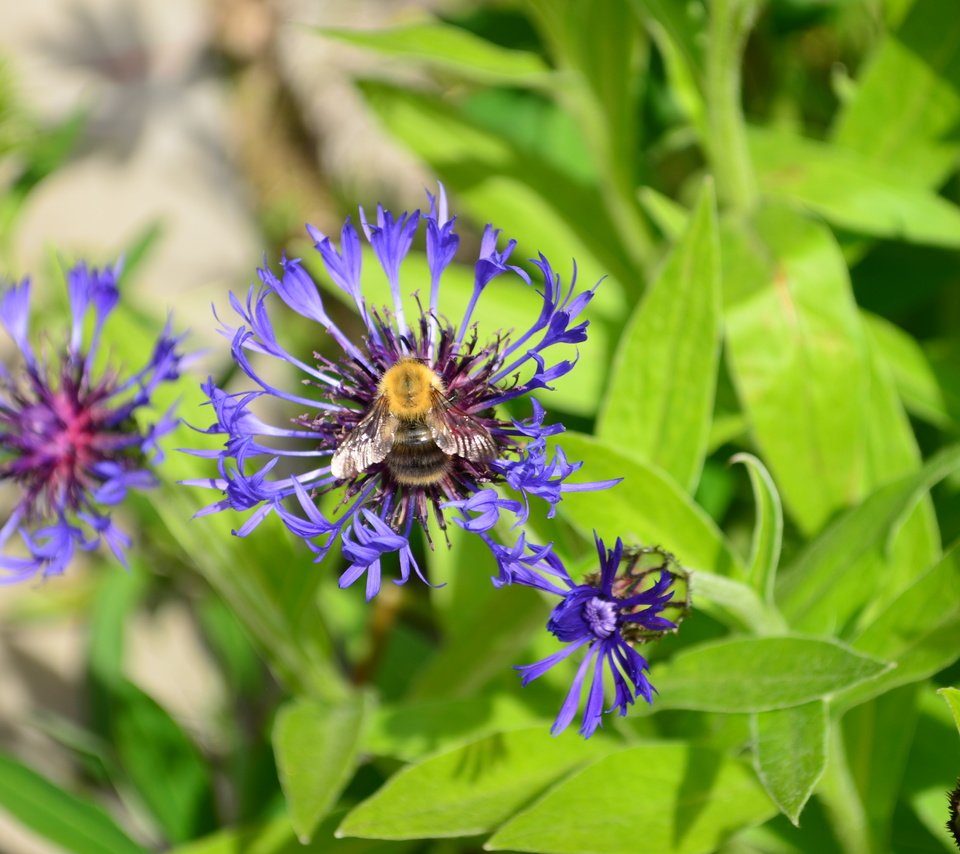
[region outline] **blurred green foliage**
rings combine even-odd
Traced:
[[[238,541],[227,517],[190,522],[197,498],[174,481],[199,476],[195,459],[172,454],[160,495],[135,505],[144,555],[128,577],[106,570],[82,601],[51,602],[52,614],[90,609],[90,728],[47,719],[43,727],[75,754],[85,798],[61,790],[10,757],[0,770],[0,804],[37,832],[77,852],[130,851],[171,846],[180,854],[500,850],[550,852],[949,852],[944,794],[960,771],[955,715],[960,652],[960,480],[960,324],[960,20],[953,0],[601,0],[519,0],[478,4],[381,31],[324,30],[319,34],[422,72],[419,85],[399,85],[382,76],[357,83],[381,125],[444,182],[467,233],[491,222],[521,243],[516,258],[542,252],[567,276],[571,257],[587,283],[603,277],[578,367],[542,400],[570,429],[557,441],[591,478],[624,477],[614,491],[569,494],[555,520],[532,519],[538,541],[552,540],[569,565],[589,569],[589,534],[663,545],[692,571],[694,616],[650,652],[658,698],[587,742],[547,734],[570,677],[554,671],[522,692],[510,667],[556,650],[545,630],[547,604],[528,590],[492,590],[490,556],[471,538],[451,531],[451,550],[424,551],[438,589],[385,590],[371,609],[274,525]],[[218,745],[204,745],[142,690],[125,667],[123,636],[131,614],[169,596],[189,601],[230,692]],[[16,165],[0,206],[0,223],[12,225],[26,193],[61,162],[78,127],[72,122],[27,147],[5,78],[0,78],[0,148]],[[537,312],[535,295],[495,281],[475,315],[486,332]],[[472,292],[472,270],[466,262],[445,275],[442,309],[453,317]],[[129,835],[96,804],[108,790],[137,812],[142,826]],[[133,352],[153,320],[130,311],[118,349]],[[182,393],[184,419],[201,427],[211,420],[189,385]],[[428,268],[417,249],[404,264],[404,286],[411,292]],[[387,285],[376,276],[364,280],[368,302],[384,303]],[[305,353],[317,346],[310,330],[293,329]],[[307,261],[332,298],[343,296]]]

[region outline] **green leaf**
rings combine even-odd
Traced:
[[[960,647],[960,545],[955,545],[942,559],[918,578],[867,625],[854,634],[851,643],[856,649],[894,662],[897,667],[874,682],[845,692],[838,698],[843,707],[850,707],[901,685],[927,678],[957,660]]]
[[[882,850],[888,846],[897,802],[903,796],[904,772],[913,739],[917,714],[917,699],[922,686],[915,683],[888,692],[843,714],[841,721],[850,769],[857,787],[874,843],[874,850]]]
[[[956,166],[958,147],[955,132],[960,116],[960,23],[953,0],[915,0],[897,31],[885,34],[858,79],[854,95],[838,113],[833,134],[836,143],[855,152],[862,159],[901,174],[918,186],[937,187]]]
[[[754,749],[754,763],[757,773],[767,792],[785,815],[795,826],[804,807],[826,767],[828,723],[825,703],[821,700],[784,709],[753,715],[751,721]]]
[[[937,693],[946,701],[959,731],[960,729],[960,689],[949,687],[937,689]]]
[[[545,796],[503,826],[487,843],[485,849],[580,854],[599,852],[607,854],[697,854],[716,850],[732,833],[765,820],[776,812],[753,773],[742,764],[716,752],[682,743],[652,743],[626,749],[598,761],[553,787]]]
[[[291,823],[302,845],[310,841],[318,824],[327,813],[354,772],[357,764],[360,737],[368,712],[368,700],[361,695],[339,705],[325,706],[311,700],[296,700],[287,704],[278,712],[273,731],[273,743],[279,777],[286,800]]]
[[[775,485],[769,473],[758,458],[750,454],[740,453],[731,458],[731,462],[741,462],[747,466],[754,497],[756,518],[753,533],[750,559],[747,570],[747,580],[765,602],[772,603],[775,576],[779,561],[782,542],[783,526],[782,505]]]
[[[406,703],[377,709],[364,734],[362,745],[364,752],[379,756],[391,756],[408,762],[491,733],[526,728],[538,722],[549,728],[553,716],[539,715],[520,699],[507,695],[498,694],[493,696],[475,696],[460,700],[442,700]]]
[[[530,729],[494,734],[404,768],[390,778],[383,787],[349,813],[337,831],[337,836],[357,836],[380,839],[409,839],[473,835],[487,832],[499,825],[553,782],[577,766],[602,756],[614,747],[610,740],[601,738],[584,741],[571,735],[555,739],[544,726]]]
[[[861,155],[830,144],[803,138],[784,131],[753,128],[749,135],[750,150],[756,167],[759,185],[764,193],[812,210],[821,215],[834,226],[869,236],[953,248],[960,247],[960,208],[930,191],[916,185],[893,170],[864,160]]]
[[[739,290],[726,292],[726,349],[732,379],[764,460],[778,485],[785,507],[804,534],[814,534],[837,509],[856,501],[862,493],[865,468],[863,434],[868,383],[866,344],[842,255],[827,227],[779,207],[766,209],[757,223],[765,248],[758,248],[756,237],[734,232],[724,243],[724,283],[730,282]]]
[[[459,27],[435,21],[431,21],[381,30],[349,29],[318,27],[313,29],[321,35],[345,43],[367,48],[388,56],[394,56],[456,75],[466,80],[497,85],[546,85],[551,81],[552,73],[542,59],[534,53],[502,47]]]
[[[799,705],[829,696],[844,688],[878,676],[889,668],[888,664],[858,652],[836,641],[796,636],[780,637],[738,638],[702,644],[679,652],[671,661],[653,666],[650,680],[658,688],[657,709],[668,708],[723,712],[764,712]]]
[[[590,149],[600,180],[596,187],[611,218],[615,234],[634,264],[643,267],[649,262],[652,246],[648,225],[639,214],[633,194],[636,181],[640,88],[645,78],[638,72],[646,60],[647,44],[626,0],[610,0],[597,4],[585,4],[576,0],[525,0],[527,6],[557,67],[564,73],[563,85],[556,88],[557,97],[579,125]]]
[[[216,817],[212,783],[208,766],[193,742],[168,712],[148,695],[131,682],[119,681],[109,685],[109,727],[120,765],[159,824],[168,840],[182,842],[216,828]]]
[[[146,850],[129,838],[103,809],[61,789],[23,764],[8,756],[0,754],[0,807],[42,837],[75,854],[145,854]]]
[[[873,550],[879,550],[888,544],[898,525],[923,493],[960,466],[960,445],[945,449],[935,456],[918,472],[904,476],[879,488],[860,504],[843,514],[806,548],[778,578],[777,599],[785,616],[793,627],[808,630],[832,629],[844,623],[871,595],[873,587],[854,572],[861,557]]]
[[[881,317],[865,313],[863,317],[872,342],[892,376],[898,393],[904,404],[912,414],[938,427],[956,432],[960,426],[960,375],[957,371],[955,348],[933,345],[924,346],[894,324]]]
[[[703,46],[706,42],[705,24],[706,18],[699,5],[677,3],[672,0],[633,0],[632,4],[645,22],[663,57],[672,94],[681,105],[692,123],[703,139],[707,135],[703,92],[704,84],[704,65]]]
[[[674,242],[680,239],[687,225],[689,213],[685,208],[674,200],[651,187],[644,186],[638,189],[637,196],[645,212],[653,220],[669,241]]]
[[[706,181],[685,232],[623,332],[613,366],[611,379],[599,414],[597,435],[609,444],[629,448],[630,455],[643,462],[654,462],[689,492],[695,488],[703,465],[714,402],[720,339],[720,293],[719,246],[713,185]]]
[[[628,543],[661,545],[676,555],[683,566],[741,578],[745,571],[741,560],[733,551],[713,522],[672,479],[655,467],[641,463],[590,436],[567,431],[558,440],[570,460],[584,460],[590,481],[623,478],[624,482],[615,488],[597,492],[568,492],[558,506],[559,513],[588,539],[594,529],[611,542],[619,535]]]
[[[461,108],[455,100],[368,83],[362,87],[368,102],[387,129],[433,168],[455,198],[457,213],[468,215],[476,226],[493,223],[519,242],[513,259],[534,257],[541,251],[565,277],[571,257],[576,259],[580,276],[590,285],[608,274],[591,307],[597,316],[614,316],[621,325],[624,311],[623,288],[636,282],[641,272],[617,234],[615,224],[593,185],[573,180],[540,153],[524,150],[469,117],[469,102]]]
[[[288,819],[284,817],[268,820],[259,824],[225,829],[217,833],[173,849],[169,854],[404,854],[415,847],[408,843],[378,842],[334,838],[333,833],[342,816],[342,810],[327,816],[316,831],[313,841],[304,845],[297,840]]]
[[[451,699],[471,696],[516,662],[517,651],[523,648],[530,637],[545,627],[548,609],[539,594],[534,590],[517,586],[511,589],[509,597],[493,597],[480,608],[464,614],[462,631],[455,636],[420,670],[409,694],[418,699],[438,698]],[[477,639],[483,637],[483,644],[478,644]],[[461,572],[473,567],[460,567]]]

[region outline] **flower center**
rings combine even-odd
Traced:
[[[616,629],[617,614],[615,605],[609,601],[595,597],[585,602],[583,614],[590,629],[596,637],[604,639],[612,635]]]
[[[7,412],[0,421],[0,429],[5,435],[6,461],[0,464],[0,480],[10,478],[22,484],[28,513],[42,516],[55,507],[78,507],[83,491],[91,483],[92,469],[97,463],[115,455],[122,447],[103,422],[106,413],[102,406],[104,388],[94,389],[91,395],[78,396],[75,385],[67,384],[59,389],[35,388],[34,401],[24,401],[21,410]]]

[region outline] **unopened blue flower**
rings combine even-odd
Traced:
[[[540,559],[513,565],[512,581],[560,596],[547,625],[548,630],[568,646],[535,664],[516,667],[522,674],[522,684],[526,685],[578,650],[586,650],[551,732],[556,736],[568,726],[578,712],[584,682],[589,684],[580,733],[586,738],[600,726],[602,713],[618,709],[621,716],[641,696],[650,704],[655,690],[646,677],[648,662],[633,646],[675,628],[677,624],[661,615],[666,608],[686,608],[686,602],[673,602],[673,586],[679,575],[663,566],[655,583],[649,586],[644,582],[656,569],[635,571],[638,552],[632,551],[620,571],[625,549],[619,537],[613,549],[607,550],[601,538],[595,537],[600,569],[580,584],[575,583],[559,560],[549,553],[541,553]],[[609,672],[615,693],[613,705],[604,710],[604,674]]]
[[[72,323],[62,342],[49,332],[36,351],[30,333],[30,281],[9,285],[0,291],[0,322],[16,345],[19,359],[0,366],[0,481],[18,495],[0,532],[0,584],[62,573],[77,549],[92,550],[103,540],[122,563],[130,540],[111,520],[111,509],[123,501],[130,489],[147,489],[156,483],[150,466],[162,457],[157,440],[178,424],[171,409],[149,426],[140,425],[140,411],[149,407],[157,386],[178,377],[182,356],[168,323],[141,369],[125,377],[110,367],[99,370],[103,327],[119,301],[118,268],[91,269],[81,262],[66,273]]]
[[[349,565],[339,581],[345,587],[365,574],[368,599],[379,591],[383,555],[399,555],[401,584],[413,573],[426,581],[409,545],[414,526],[426,529],[431,515],[444,530],[451,512],[458,524],[496,546],[486,533],[503,517],[517,525],[525,520],[530,495],[544,499],[551,510],[566,491],[603,488],[615,482],[573,484],[569,479],[580,465],[568,463],[560,451],[548,452],[545,438],[563,430],[561,425],[544,426],[544,409],[534,400],[530,419],[506,420],[495,408],[542,388],[572,370],[576,361],[555,356],[554,345],[584,342],[588,323],[580,317],[595,290],[576,291],[575,277],[566,288],[545,257],[532,260],[538,282],[510,261],[515,240],[498,249],[499,230],[486,227],[475,264],[474,289],[463,316],[453,325],[442,312],[442,275],[455,256],[460,242],[442,188],[437,198],[429,196],[429,212],[395,215],[379,206],[374,221],[360,211],[360,231],[348,219],[341,229],[339,246],[312,226],[307,227],[332,282],[350,297],[364,331],[354,342],[329,315],[319,289],[298,258],[282,258],[279,273],[260,268],[260,286],[251,288],[243,301],[231,294],[231,305],[242,321],[238,327],[225,325],[235,361],[255,388],[233,395],[210,381],[204,386],[217,418],[206,432],[226,436],[222,450],[194,452],[218,459],[219,477],[187,482],[220,490],[224,497],[199,512],[254,511],[237,533],[245,536],[268,515],[275,514],[323,560],[337,541]],[[479,329],[471,318],[489,282],[506,274],[541,294],[541,310],[519,333]],[[340,352],[333,358],[287,351],[275,335],[276,297],[295,312],[315,322]],[[429,296],[413,318],[406,315],[400,285],[400,269],[420,226],[424,226]],[[391,290],[391,306],[369,306],[361,287],[362,237],[366,238]],[[254,366],[251,356],[268,357],[293,365],[302,377],[296,386],[281,387]],[[343,488],[340,510],[330,519],[316,507],[319,496]],[[254,410],[264,413],[280,405],[297,415],[283,427],[265,422]],[[516,492],[516,497],[500,498],[494,488],[498,484]],[[501,563],[501,578],[509,581],[509,570]]]

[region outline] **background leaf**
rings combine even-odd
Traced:
[[[640,839],[648,854],[691,854],[715,850],[731,833],[766,819],[775,810],[752,773],[741,764],[718,753],[681,743],[641,744],[599,760],[551,789],[545,796],[500,829],[484,847],[493,850],[568,852],[575,854],[602,850],[606,854],[633,854]],[[618,810],[595,810],[596,803],[622,804],[624,792],[630,792],[629,808]]]
[[[495,734],[407,767],[396,774],[376,793],[351,811],[338,829],[338,835],[393,839],[408,839],[474,835],[492,830],[553,782],[577,766],[600,757],[612,749],[611,742],[602,738],[584,742],[573,737],[553,738],[543,726],[530,729]]]
[[[0,806],[38,834],[65,849],[78,854],[144,854],[145,850],[124,833],[104,810],[61,789],[23,764],[8,756],[0,755]]]
[[[764,466],[757,458],[749,454],[738,454],[731,458],[731,462],[744,463],[748,469],[755,503],[755,519],[750,560],[747,569],[747,580],[765,601],[772,603],[775,575],[779,563],[783,534],[783,519],[781,502],[775,484]]]
[[[751,716],[751,726],[754,745],[754,764],[760,779],[769,795],[795,826],[799,823],[800,814],[824,770],[826,763],[828,725],[826,705],[822,700],[801,705]]]
[[[330,708],[308,700],[297,701],[282,708],[278,713],[273,732],[273,741],[280,781],[286,798],[291,822],[302,845],[309,842],[318,823],[328,811],[355,770],[361,733],[365,723],[367,699],[361,695],[348,702]]]
[[[835,641],[802,637],[764,637],[723,640],[690,648],[678,653],[671,661],[653,666],[650,679],[659,691],[657,707],[724,712],[763,712],[796,706],[831,695],[842,689],[881,675],[890,666],[875,658],[867,657]]]
[[[686,231],[626,327],[619,343],[612,374],[598,419],[597,437],[624,450],[642,462],[654,462],[690,492],[699,478],[705,454],[713,404],[719,355],[720,313],[719,249],[713,188],[710,182],[704,185]]]

